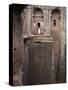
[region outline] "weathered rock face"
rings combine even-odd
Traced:
[[[18,14],[15,12],[13,12],[13,85],[18,85],[22,84],[21,81],[22,83],[21,79],[22,75],[21,77],[22,73],[22,69],[24,60],[24,47],[23,34],[23,27],[22,29],[23,22],[20,14]]]
[[[13,8],[18,8],[13,11],[13,45],[13,85],[27,85],[38,84],[55,83],[64,82],[66,81],[65,77],[66,79],[65,72],[66,74],[65,65],[65,48],[66,44],[65,39],[65,8],[63,7],[59,7],[59,9],[58,9],[54,9],[58,7],[54,7],[36,6],[30,6],[28,5],[23,8],[21,7],[15,7]],[[40,35],[38,32],[38,28],[40,28]],[[50,39],[48,38],[53,38],[53,40]],[[58,13],[60,14],[57,14],[57,10],[58,10]],[[41,38],[38,37],[40,36]]]

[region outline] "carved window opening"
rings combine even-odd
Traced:
[[[40,23],[37,23],[38,28],[40,28]]]
[[[53,25],[54,26],[56,26],[56,20],[54,18]]]
[[[61,14],[60,9],[56,8],[53,10],[52,9],[51,15],[60,15]]]
[[[34,8],[33,11],[33,21],[36,22],[43,21],[43,13],[42,9],[37,7],[38,8]]]
[[[57,26],[57,22],[58,24],[57,20],[59,19],[60,21],[60,18],[61,12],[59,8],[54,8],[56,9],[52,10],[51,14],[53,19],[52,18],[53,26]]]

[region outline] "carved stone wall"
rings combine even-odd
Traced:
[[[22,7],[18,7],[22,9],[21,10],[17,8],[14,12],[13,10],[13,85],[19,85],[36,84],[42,84],[47,82],[48,83],[65,82],[66,80],[65,73],[66,75],[65,67],[66,63],[65,58],[65,53],[66,41],[65,37],[66,25],[66,18],[65,14],[66,12],[64,7],[59,7],[60,13],[61,11],[60,18],[60,22],[58,24],[60,23],[60,27],[54,28],[52,28],[53,21],[52,20],[53,18],[51,12],[58,7],[38,6],[34,6],[28,5],[23,8]],[[41,27],[41,32],[43,32],[43,34],[33,34],[33,32],[37,31],[36,26],[32,26],[34,25],[33,18],[33,9],[35,8],[40,8],[43,12],[43,25]],[[35,39],[44,42],[42,41],[46,41],[48,42],[44,44],[40,43],[34,43],[34,41]],[[53,38],[53,40],[54,40],[52,44],[49,44],[48,40],[47,40],[43,37],[49,38]],[[58,56],[59,63],[56,63],[57,58]],[[55,57],[55,50],[58,54]],[[32,74],[35,75],[34,79],[31,73],[34,73]],[[32,42],[30,43],[29,43],[31,38],[32,38]],[[55,69],[57,66],[57,70]],[[47,78],[46,80],[43,78]],[[31,80],[35,79],[34,80],[34,81]],[[51,82],[48,81],[51,80]],[[19,13],[17,12],[20,11]],[[56,75],[55,73],[56,70]],[[36,80],[37,77],[37,82]],[[56,43],[55,41],[56,39]],[[52,46],[53,44],[53,48]],[[57,81],[56,79],[57,77]],[[58,48],[60,49],[57,49]],[[47,72],[44,72],[45,71]]]

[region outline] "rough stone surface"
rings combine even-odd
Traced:
[[[61,82],[61,83],[66,81],[66,72],[65,68],[66,64],[66,60],[65,55],[66,57],[65,50],[66,45],[65,36],[65,32],[66,28],[65,26],[66,20],[65,11],[65,7],[59,7],[60,13],[61,11],[60,15],[58,14],[51,14],[52,11],[57,7],[39,6],[30,6],[28,5],[19,12],[19,10],[18,8],[14,10],[13,15],[13,85],[22,85],[39,84],[53,83],[57,83]],[[53,43],[46,42],[46,43],[37,43],[33,41],[31,42],[29,38],[30,37],[33,35],[33,37],[37,35],[39,36],[38,32],[37,31],[37,23],[40,23],[41,32],[41,36],[45,36],[46,38],[50,37],[53,38]],[[40,8],[39,10],[43,12],[42,14],[38,14],[41,16],[35,16],[33,13],[34,8]],[[56,21],[56,26],[54,26],[54,18]],[[40,17],[37,19],[32,19],[35,17]],[[24,37],[26,37],[26,41],[25,39]],[[54,58],[54,62],[53,60]]]

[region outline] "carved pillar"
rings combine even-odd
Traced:
[[[31,7],[29,5],[27,8],[27,12],[26,16],[27,20],[26,18],[27,25],[26,28],[27,26],[27,31],[28,35],[30,35],[31,27]]]
[[[48,11],[49,15],[48,13],[49,17],[48,20],[49,20],[48,24],[49,22],[49,28],[48,28],[50,36],[51,34],[51,10]]]
[[[66,44],[65,35],[65,20],[64,11],[62,9],[61,14],[61,26],[60,39],[60,58],[59,65],[60,63],[59,70],[59,77],[58,79],[60,82],[64,82],[65,80],[65,42]]]
[[[45,33],[44,31],[45,35],[49,35],[49,31],[48,26],[49,28],[49,22],[48,24],[49,20],[48,22],[49,15],[48,14],[48,10],[43,10],[44,14],[44,29]]]

